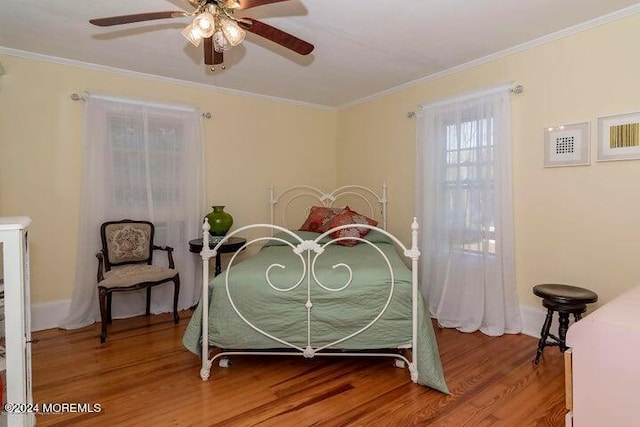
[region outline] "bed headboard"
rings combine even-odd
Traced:
[[[358,185],[348,185],[342,186],[330,192],[326,192],[312,186],[301,185],[288,188],[280,193],[276,193],[274,187],[270,186],[270,216],[271,224],[276,224],[288,228],[296,228],[303,223],[310,210],[311,206],[338,207],[348,206],[352,209],[379,222],[378,226],[386,230],[387,224],[387,186],[384,182],[381,194],[369,188]]]

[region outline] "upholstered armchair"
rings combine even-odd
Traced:
[[[179,321],[177,309],[180,285],[179,272],[175,269],[172,255],[173,247],[161,247],[154,245],[154,226],[151,222],[143,221],[122,220],[102,223],[100,231],[102,244],[102,250],[95,254],[99,262],[97,275],[101,320],[101,328],[100,341],[104,344],[107,334],[107,325],[112,323],[111,311],[112,297],[113,292],[122,292],[146,289],[146,315],[150,315],[150,306],[151,288],[169,282],[174,282],[173,318],[176,325]],[[169,267],[152,265],[154,250],[162,250],[167,252]]]

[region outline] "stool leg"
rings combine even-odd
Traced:
[[[566,341],[566,335],[569,325],[569,313],[559,313],[559,344],[561,352],[565,352],[567,350]]]
[[[541,337],[539,341],[536,356],[534,360],[534,364],[537,365],[542,354],[547,341],[548,336],[552,321],[553,311],[554,310],[548,309],[547,313],[541,332]]]
[[[576,322],[580,320],[581,320],[582,316],[581,313],[574,313],[574,319]]]

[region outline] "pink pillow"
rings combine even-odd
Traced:
[[[341,213],[340,213],[331,219],[327,225],[327,230],[338,226],[350,224],[366,224],[376,226],[378,222],[354,211],[352,211],[347,208]],[[333,239],[341,237],[358,237],[362,238],[370,232],[370,228],[355,227],[338,230],[330,234]],[[336,242],[339,244],[345,246],[354,246],[360,242],[353,239],[346,239]]]
[[[326,225],[337,215],[348,209],[348,207],[342,208],[331,208],[320,206],[312,206],[309,214],[304,224],[300,227],[299,231],[307,231],[319,233],[322,233],[331,228]]]

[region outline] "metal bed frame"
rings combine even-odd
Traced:
[[[220,366],[225,367],[229,365],[228,357],[237,355],[302,356],[309,359],[317,356],[362,357],[391,357],[397,367],[408,366],[412,381],[417,383],[418,377],[417,363],[418,311],[418,262],[420,255],[418,248],[418,225],[415,217],[411,225],[412,246],[408,249],[400,240],[386,231],[387,219],[387,188],[385,183],[381,195],[366,187],[355,185],[342,186],[328,194],[314,187],[306,186],[291,187],[276,196],[273,187],[270,187],[270,198],[271,224],[254,224],[242,227],[228,234],[213,248],[209,248],[209,225],[205,218],[203,226],[203,248],[200,254],[202,258],[202,366],[199,374],[204,381],[209,378],[212,364],[218,358]],[[286,351],[222,351],[209,358],[210,352],[208,338],[209,304],[209,259],[214,258],[220,246],[232,236],[255,229],[266,229],[270,231],[271,236],[254,238],[233,254],[228,267],[233,265],[238,255],[251,244],[274,240],[287,244],[299,258],[303,266],[303,272],[297,283],[283,287],[273,283],[269,277],[270,271],[274,268],[284,268],[281,264],[274,263],[268,267],[265,276],[270,287],[276,292],[288,292],[300,286],[306,286],[307,300],[304,304],[307,311],[307,335],[306,345],[302,346],[288,342],[265,331],[244,317],[235,305],[229,289],[229,276],[231,269],[227,268],[224,273],[226,292],[233,309],[246,324],[259,333],[281,344]],[[362,224],[357,226],[375,230],[389,237],[401,251],[403,255],[411,260],[412,282],[412,342],[400,348],[411,349],[410,359],[403,354],[332,351],[335,346],[367,330],[384,314],[392,299],[395,285],[394,274],[388,258],[375,244],[359,237],[341,237],[321,244],[320,240],[336,231],[353,227],[353,224],[336,227],[320,235],[315,240],[303,240],[296,234],[285,227],[274,224],[275,208],[278,203],[283,203],[282,223],[286,226],[286,211],[292,201],[303,197],[310,198],[325,207],[332,207],[337,200],[342,200],[346,197],[354,197],[365,201],[373,215],[377,204],[380,208],[383,228]],[[311,323],[311,313],[313,306],[311,292],[312,286],[318,286],[329,292],[340,292],[350,285],[353,275],[351,268],[347,264],[339,263],[332,268],[345,268],[349,274],[349,281],[339,288],[331,288],[320,282],[316,276],[315,265],[317,259],[327,246],[345,239],[354,239],[375,247],[385,262],[390,272],[389,294],[384,305],[374,319],[358,330],[328,344],[314,347]],[[283,232],[288,234],[295,243],[273,236],[274,232]]]

